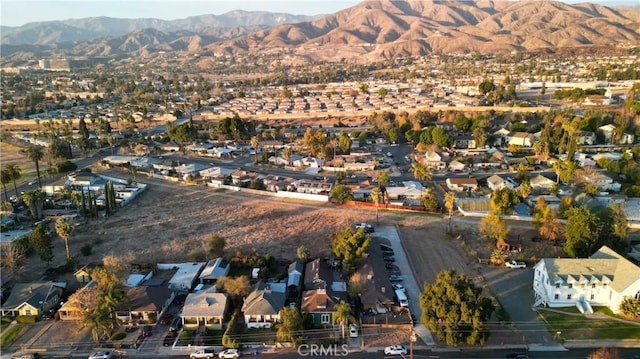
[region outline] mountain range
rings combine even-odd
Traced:
[[[465,1],[461,0],[368,0],[333,14],[314,17],[262,12],[233,11],[222,15],[206,15],[177,20],[92,18],[35,23],[13,28],[2,27],[1,51],[4,62],[18,62],[41,57],[98,56],[110,57],[149,56],[160,51],[190,54],[225,54],[232,55],[278,53],[308,60],[340,60],[347,59],[364,61],[410,55],[416,56],[432,53],[506,53],[516,51],[536,51],[553,52],[567,49],[614,48],[640,46],[640,12],[636,9],[619,9],[590,3],[572,4],[548,0],[524,0],[520,1],[492,0]]]

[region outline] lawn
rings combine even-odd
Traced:
[[[546,323],[549,332],[554,333],[560,332],[563,339],[628,339],[640,339],[640,325],[622,322],[612,319],[587,318],[580,315],[560,314],[560,313],[544,311],[540,310],[537,315]]]
[[[0,347],[5,348],[12,344],[15,340],[21,336],[24,329],[24,326],[17,324],[10,327],[3,331],[3,332],[0,336]]]

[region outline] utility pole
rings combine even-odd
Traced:
[[[407,308],[407,314],[409,319],[410,325],[410,339],[409,337],[410,344],[409,353],[410,359],[413,359],[413,343],[415,339],[414,324],[411,314],[410,310],[411,309]]]

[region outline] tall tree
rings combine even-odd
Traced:
[[[343,341],[345,337],[345,327],[350,323],[356,323],[356,319],[352,312],[350,305],[344,301],[340,301],[336,306],[334,311],[333,318],[334,323],[339,323],[341,328],[341,333]]]
[[[370,243],[370,238],[365,233],[363,227],[354,232],[351,228],[348,228],[343,231],[334,232],[331,236],[331,249],[333,254],[342,261],[343,269],[347,272],[351,273],[355,271],[360,260],[366,252]]]
[[[22,198],[25,203],[29,208],[33,218],[37,221],[42,218],[42,209],[45,197],[45,193],[38,189],[39,190],[33,190],[27,191],[23,194]]]
[[[39,256],[43,262],[45,262],[50,265],[54,257],[53,248],[53,244],[50,236],[47,232],[44,224],[39,224],[29,235],[29,241],[31,246]]]
[[[5,170],[9,176],[13,183],[15,194],[17,198],[18,196],[17,186],[16,182],[21,176],[21,170],[19,166],[16,164],[10,163],[5,165]]]
[[[500,214],[511,214],[514,210],[519,201],[518,195],[515,191],[508,188],[501,188],[503,189],[494,190],[491,197],[491,208],[495,211]]]
[[[208,251],[211,256],[216,257],[221,257],[224,253],[224,248],[226,244],[226,242],[224,238],[217,234],[212,234],[208,242]]]
[[[432,176],[428,168],[425,166],[419,163],[416,162],[412,164],[411,172],[412,170],[414,177],[414,178],[418,180],[419,181],[424,181],[431,180]]]
[[[308,261],[310,254],[308,249],[304,246],[299,246],[297,249],[297,257],[300,262],[304,264]]]
[[[433,189],[434,188],[427,188],[421,198],[421,204],[427,209],[437,209],[440,205],[438,200]]]
[[[302,332],[304,328],[302,318],[297,308],[284,307],[280,313],[281,322],[277,329],[277,336],[278,340],[292,342],[299,342],[302,336]]]
[[[0,169],[0,183],[2,184],[5,197],[5,200],[8,202],[9,198],[6,185],[11,181],[11,177],[7,170],[6,169],[2,169],[1,171]]]
[[[482,288],[475,285],[470,277],[463,274],[458,276],[454,270],[440,272],[437,276],[434,284],[425,284],[423,291],[420,295],[420,305],[422,309],[421,321],[430,330],[435,333],[439,339],[449,345],[464,343],[471,345],[485,343],[489,335],[485,324],[495,309],[494,303],[482,294]]]
[[[444,199],[444,205],[447,210],[449,219],[448,220],[448,232],[452,231],[451,230],[450,225],[451,227],[451,218],[453,214],[455,206],[456,196],[454,192],[450,191],[445,194]]]
[[[484,235],[494,240],[496,244],[500,244],[505,243],[506,238],[509,232],[509,229],[506,224],[504,220],[500,215],[500,213],[495,211],[491,211],[480,221],[480,232]]]
[[[44,157],[44,153],[41,147],[37,146],[31,146],[25,152],[27,157],[32,161],[33,161],[36,167],[36,171],[38,180],[38,184],[40,188],[42,185],[39,165],[40,161]]]
[[[566,233],[566,242],[564,248],[565,253],[572,257],[587,257],[594,252],[594,248],[601,232],[602,227],[596,215],[590,211],[585,205],[572,208],[567,211]]]
[[[69,244],[69,238],[72,234],[74,229],[73,224],[65,218],[61,218],[57,220],[55,227],[56,232],[63,240],[65,244],[66,256],[67,260],[71,258]]]
[[[376,187],[372,189],[371,193],[371,197],[372,201],[375,205],[376,213],[376,223],[379,223],[378,210],[380,201],[382,197],[382,192],[379,187]]]
[[[259,140],[257,136],[253,136],[250,141],[251,142],[251,146],[255,149],[254,150],[255,157],[254,162],[258,163],[257,162],[257,156],[258,152]]]

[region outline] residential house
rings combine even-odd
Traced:
[[[163,312],[169,307],[175,295],[168,287],[168,282],[162,278],[150,278],[145,280],[137,286],[126,288],[125,293],[128,303],[128,308],[116,312],[116,318],[122,322],[131,323],[155,323]]]
[[[302,294],[301,312],[310,315],[315,326],[326,326],[333,323],[333,315],[335,311],[335,306],[341,301],[346,300],[346,284],[340,280],[338,272],[334,272],[328,262],[319,258],[307,263],[305,270],[304,289],[306,289]]]
[[[584,105],[595,106],[603,106],[610,105],[611,103],[611,98],[608,97],[603,95],[588,95],[590,96],[586,96],[583,102]]]
[[[74,273],[74,276],[78,282],[83,283],[88,283],[92,281],[91,274],[93,270],[99,265],[92,263],[85,265],[78,270]]]
[[[454,143],[454,148],[459,149],[474,149],[477,147],[476,142],[473,136],[469,135],[460,135],[460,134],[453,137]]]
[[[590,131],[579,131],[576,135],[576,141],[578,145],[594,145],[596,142],[596,135],[594,132]]]
[[[611,124],[607,124],[600,127],[598,129],[602,134],[605,140],[605,144],[611,144],[613,141],[616,129],[616,127],[615,126]]]
[[[199,280],[201,284],[215,284],[216,280],[221,277],[225,276],[229,273],[230,269],[230,263],[226,260],[221,257],[209,261],[204,268],[199,276]]]
[[[548,178],[539,174],[539,175],[534,177],[530,179],[530,184],[533,191],[538,192],[548,193],[549,192],[553,189],[556,184],[557,183]]]
[[[184,328],[188,330],[194,330],[202,326],[208,329],[222,329],[222,326],[227,308],[228,304],[228,298],[226,293],[218,293],[214,285],[207,288],[187,295],[181,314],[181,318]]]
[[[621,137],[620,142],[620,144],[624,145],[627,144],[633,144],[635,139],[635,138],[634,134],[626,132],[624,132]]]
[[[487,178],[487,187],[493,191],[495,190],[504,189],[502,188],[514,189],[516,186],[515,182],[511,181],[509,181],[497,175],[492,175],[491,177]]]
[[[66,301],[62,304],[57,313],[60,320],[71,321],[78,321],[84,319],[88,310],[89,312],[88,304],[92,302],[86,302],[84,298],[96,298],[97,282],[92,280],[68,297]]]
[[[268,283],[258,282],[252,289],[251,293],[246,297],[243,305],[242,310],[247,328],[270,328],[276,323],[280,322],[280,313],[284,306],[286,298],[286,293],[273,290]]]
[[[288,267],[287,287],[288,297],[295,297],[299,294],[302,283],[302,279],[303,279],[302,275],[304,270],[304,264],[298,261],[293,261]]]
[[[496,146],[502,146],[507,143],[508,143],[508,137],[511,133],[512,132],[505,128],[501,128],[493,133],[494,143],[492,143]]]
[[[168,282],[170,290],[177,292],[189,292],[199,281],[199,275],[207,263],[202,262],[185,262],[187,263],[171,264],[158,264],[156,269],[163,270],[175,270],[175,272]]]
[[[449,189],[453,191],[461,191],[476,190],[478,187],[478,183],[476,178],[452,177],[446,179],[446,183]]]
[[[394,298],[395,294],[388,276],[388,271],[383,260],[381,250],[378,242],[372,237],[372,242],[368,249],[368,253],[361,266],[356,272],[365,282],[366,288],[364,292],[360,294],[360,302],[365,310],[372,310],[377,313],[384,313],[390,310],[394,302]]]
[[[335,291],[330,287],[326,288],[321,288],[305,291],[303,292],[302,297],[301,312],[309,315],[310,316],[314,326],[322,326],[324,327],[332,325],[334,321],[334,315],[336,311],[336,306],[342,301],[346,301],[347,299],[346,291]]]
[[[592,171],[588,173],[582,173],[580,176],[584,184],[592,184],[605,191],[620,191],[621,187],[621,184],[614,181],[612,178],[601,172]]]
[[[422,163],[424,166],[430,169],[442,169],[446,168],[446,163],[441,159],[443,158],[441,155],[434,151],[427,151],[423,160]]]
[[[386,190],[387,195],[390,202],[399,202],[400,205],[407,204],[419,204],[421,199],[425,192],[425,189],[422,184],[416,181],[405,181],[403,187],[397,186],[391,187],[387,187]]]
[[[333,272],[331,268],[327,262],[320,258],[314,260],[307,263],[305,267],[305,272],[303,286],[305,290],[310,290],[320,288],[325,288],[331,285],[333,278]]]
[[[527,203],[530,207],[535,209],[537,206],[537,202],[539,197],[545,198],[545,202],[548,207],[557,211],[558,211],[560,206],[561,200],[558,196],[552,195],[533,195],[527,197]]]
[[[640,268],[621,255],[604,245],[589,258],[543,258],[534,267],[534,277],[533,288],[535,296],[534,306],[563,307],[577,307],[583,312],[592,312],[592,306],[605,306],[615,313],[620,312],[620,305],[625,298],[633,298],[640,301]]]
[[[524,132],[513,132],[508,135],[508,140],[507,144],[512,145],[526,147],[531,147],[535,140],[533,134]]]
[[[9,296],[5,302],[0,306],[0,310],[3,316],[11,317],[22,316],[40,316],[46,313],[60,303],[64,289],[66,288],[66,282],[38,281],[40,282],[20,283],[16,283],[13,287]]]
[[[454,160],[449,163],[449,170],[453,172],[459,172],[463,171],[466,167],[467,166],[463,163],[457,160]]]

